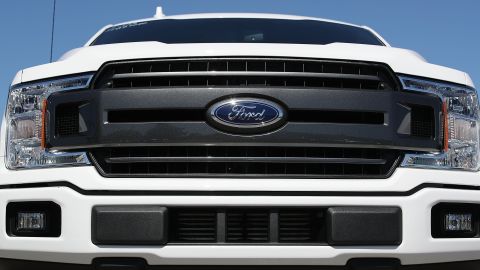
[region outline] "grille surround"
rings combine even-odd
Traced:
[[[49,149],[67,151],[80,150],[89,152],[91,160],[101,174],[106,177],[177,177],[200,178],[204,177],[223,178],[310,178],[385,179],[392,174],[401,160],[402,151],[432,151],[440,149],[439,139],[429,134],[437,134],[438,119],[434,118],[430,124],[420,117],[409,130],[398,129],[410,111],[403,104],[430,106],[436,116],[439,111],[438,101],[429,96],[401,92],[398,80],[390,67],[381,63],[304,58],[215,57],[211,58],[194,58],[146,59],[139,60],[111,62],[104,64],[94,78],[91,91],[57,93],[51,96],[52,105],[75,101],[86,106],[79,112],[89,127],[88,131],[74,136],[53,136],[46,141]],[[394,155],[388,162],[389,166],[381,173],[374,174],[334,173],[324,174],[292,173],[213,173],[182,173],[134,174],[110,173],[96,153],[105,149],[161,147],[194,147],[216,146],[235,148],[263,146],[270,148],[341,148],[351,150],[371,149]],[[256,136],[238,136],[217,130],[205,121],[205,112],[213,102],[228,97],[258,97],[281,102],[289,111],[289,120],[282,128]],[[177,163],[180,167],[186,165],[219,165],[236,170],[236,166],[247,168],[255,162],[277,165],[281,160],[247,160],[234,156],[219,157],[224,160],[189,160],[185,161],[160,159],[142,162],[158,165]],[[296,167],[326,166],[327,160],[302,160],[303,164],[295,159],[283,160],[294,172]],[[111,80],[148,79],[148,83],[130,83],[123,88],[107,83]],[[386,84],[381,87],[370,87],[361,83],[365,80]],[[338,161],[328,160],[336,166],[356,166],[351,159],[345,165]],[[113,67],[132,67],[131,71],[111,72]],[[150,82],[161,78],[170,80],[167,84]],[[232,83],[231,79],[248,80],[243,83]],[[159,64],[167,65],[167,71],[158,69]],[[191,78],[205,81],[195,84],[190,82]],[[141,162],[136,159],[132,166],[141,167]],[[126,161],[116,160],[117,165],[124,166]],[[273,83],[276,79],[284,80],[279,84]],[[125,114],[130,116],[129,121],[125,121]],[[49,134],[56,134],[53,129]]]
[[[205,177],[214,178],[337,178],[355,179],[360,178],[383,179],[389,177],[397,167],[402,157],[401,151],[391,150],[342,148],[308,147],[273,147],[257,146],[253,147],[231,146],[169,146],[167,147],[140,147],[100,148],[91,150],[89,155],[93,163],[101,175],[113,178],[134,177],[145,178],[158,177],[156,178],[176,177],[201,178]]]

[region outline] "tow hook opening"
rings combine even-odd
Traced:
[[[353,270],[395,270],[400,269],[401,264],[399,259],[389,258],[361,258],[357,259],[353,259],[348,262],[348,269]]]
[[[143,259],[137,258],[98,258],[93,260],[93,265],[95,266],[95,270],[142,270],[146,269],[147,262]]]

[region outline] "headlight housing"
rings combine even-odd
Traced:
[[[83,75],[55,80],[45,81],[12,87],[9,92],[8,101],[6,112],[7,132],[7,147],[6,164],[9,169],[34,168],[69,165],[85,165],[89,163],[86,153],[69,153],[49,151],[44,147],[44,142],[46,135],[46,109],[48,96],[54,92],[78,89],[83,89],[88,87],[93,75]]]
[[[458,85],[438,82],[430,80],[399,76],[404,90],[429,93],[439,96],[443,102],[443,109],[441,117],[443,124],[443,133],[440,135],[444,142],[444,147],[443,151],[436,153],[421,154],[413,153],[407,154],[402,164],[405,167],[416,167],[440,169],[460,169],[477,171],[480,167],[479,130],[480,125],[478,93],[474,89]]]

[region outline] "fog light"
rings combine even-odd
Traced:
[[[432,236],[434,238],[480,238],[480,204],[458,203],[439,203],[432,208],[432,218],[431,222]]]
[[[472,232],[473,227],[472,222],[472,220],[473,214],[457,214],[449,213],[445,215],[445,231],[455,231]]]
[[[17,216],[17,223],[16,227],[17,231],[42,231],[46,230],[46,214],[43,212],[19,212]]]
[[[57,203],[46,201],[29,201],[27,202],[11,202],[7,204],[6,219],[6,233],[11,237],[59,237],[61,234],[61,208]]]

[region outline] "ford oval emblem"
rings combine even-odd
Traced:
[[[280,105],[268,100],[255,98],[235,98],[221,101],[211,106],[207,113],[207,117],[212,125],[222,130],[234,133],[254,133],[267,132],[277,128],[284,124],[285,118],[285,111]]]

